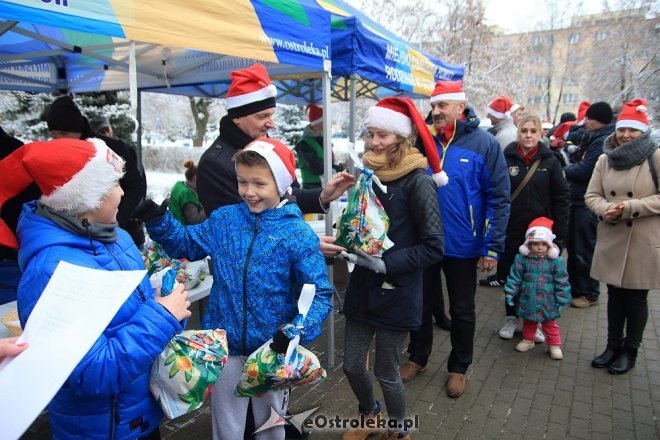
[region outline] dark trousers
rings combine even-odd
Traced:
[[[611,285],[607,285],[608,291],[608,347],[617,349],[623,346],[626,348],[636,349],[640,346],[643,334],[648,318],[648,290],[640,290],[620,288]],[[624,335],[624,326],[625,328],[625,338]]]
[[[421,328],[417,331],[410,333],[410,339],[407,352],[411,354],[409,360],[422,366],[426,365],[431,354],[433,342],[433,316],[437,309],[441,308],[444,315],[444,305],[441,275],[441,263],[436,263],[424,269],[423,276],[423,300],[422,323]],[[441,301],[442,305],[437,303]]]
[[[450,336],[452,347],[447,364],[447,371],[464,374],[472,361],[476,317],[475,308],[475,300],[477,276],[476,267],[478,258],[466,259],[460,259],[446,257],[439,266],[444,274],[447,286],[451,324]],[[424,309],[427,309],[427,302],[429,310],[423,313],[423,320],[422,327],[419,331],[411,332],[408,350],[410,354],[410,360],[421,365],[426,365],[431,350],[433,333],[432,322],[432,299],[427,291],[427,279],[433,280],[431,270],[435,267],[435,273],[439,275],[438,265],[429,267],[425,270],[424,287]]]
[[[599,282],[590,277],[591,264],[596,243],[596,231],[598,221],[596,215],[589,210],[586,206],[574,206],[572,205],[570,209],[569,228],[568,232],[567,247],[568,256],[567,265],[572,296],[575,298],[584,296],[592,300],[597,300],[599,296]]]
[[[504,251],[501,255],[498,261],[496,275],[498,280],[507,280],[516,255],[519,253],[519,247],[522,242],[517,246],[513,247],[506,246]],[[506,316],[516,316],[516,306],[510,306],[504,301]],[[517,302],[517,296],[515,301]]]

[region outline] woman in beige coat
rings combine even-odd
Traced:
[[[660,194],[658,188],[657,176],[660,172],[660,151],[650,136],[645,101],[639,99],[625,104],[617,120],[615,133],[606,139],[603,146],[603,152],[596,165],[585,196],[586,205],[598,216],[597,240],[590,276],[607,284],[608,292],[608,340],[606,350],[592,361],[592,366],[598,368],[608,367],[611,374],[623,374],[635,365],[637,353],[648,316],[647,296],[650,289],[660,289]]]

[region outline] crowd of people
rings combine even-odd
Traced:
[[[24,326],[59,260],[102,270],[125,270],[145,268],[138,249],[144,241],[144,230],[173,257],[194,260],[210,256],[214,277],[202,326],[227,330],[229,359],[211,395],[213,440],[248,437],[271,416],[271,408],[284,418],[292,395],[288,389],[244,399],[233,395],[247,356],[272,337],[271,349],[283,354],[290,338],[282,328],[297,316],[296,299],[303,284],[314,284],[317,292],[305,322],[303,344],[316,339],[332,307],[332,288],[326,273],[326,259],[340,257],[355,264],[345,292],[343,369],[357,402],[357,413],[362,420],[378,418],[384,410],[393,421],[406,419],[405,384],[424,372],[433,352],[433,323],[450,332],[451,350],[447,360],[446,394],[458,399],[468,387],[466,374],[473,360],[476,320],[475,301],[477,284],[501,289],[506,313],[498,336],[511,340],[519,327],[523,338],[514,348],[524,353],[545,342],[551,359],[563,359],[559,320],[562,307],[586,308],[599,305],[599,281],[608,285],[607,346],[591,365],[621,375],[634,367],[648,315],[648,291],[660,288],[660,188],[660,152],[650,135],[649,119],[643,99],[626,102],[617,116],[608,102],[581,103],[577,115],[567,114],[553,127],[503,95],[493,98],[485,111],[494,126],[484,131],[460,81],[438,81],[429,100],[429,115],[426,121],[409,98],[384,98],[368,109],[364,123],[369,149],[361,159],[387,189],[373,188],[390,220],[388,235],[395,244],[380,256],[351,252],[327,236],[317,237],[303,219],[305,213],[327,213],[329,204],[354,186],[355,176],[345,172],[323,177],[322,108],[308,106],[309,124],[293,155],[292,149],[267,134],[275,127],[276,91],[263,64],[233,72],[219,135],[198,162],[185,161],[185,180],[175,183],[170,198],[159,205],[146,198],[146,177],[131,146],[114,138],[108,118],[87,122],[69,95],[56,99],[46,117],[53,140],[23,144],[2,132],[1,173],[15,176],[1,193],[0,245],[3,252],[2,270],[13,276],[6,301],[17,297],[20,322]],[[156,294],[145,277],[48,405],[53,435],[64,438],[115,438],[158,439],[162,412],[148,388],[149,367],[183,325],[191,304],[181,286],[165,297]],[[377,399],[369,372],[368,352],[375,339],[373,371],[384,396],[384,408]],[[0,339],[0,357],[20,355],[27,345]],[[365,425],[344,432],[346,440],[365,439],[377,430]],[[255,434],[258,439],[284,439],[283,424]],[[412,438],[406,429],[389,428],[380,434],[383,440]],[[407,341],[408,360],[400,367],[402,350]],[[296,165],[301,169],[303,183],[296,182]],[[445,308],[443,282],[449,298]]]

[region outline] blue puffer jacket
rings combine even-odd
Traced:
[[[153,292],[146,277],[121,307],[106,329],[77,366],[48,406],[51,429],[54,439],[134,439],[146,436],[159,426],[163,413],[149,391],[149,375],[151,366],[171,338],[183,328],[164,307],[152,300]],[[129,234],[117,227],[118,241],[109,243],[98,241],[63,229],[50,220],[35,213],[36,201],[25,205],[18,227],[19,251],[19,264],[24,273],[18,288],[18,306],[21,324],[24,325],[59,262],[64,261],[81,266],[108,271],[145,269],[142,259]],[[44,374],[47,374],[48,361],[44,361]]]
[[[515,258],[504,289],[505,293],[509,294],[518,299],[517,315],[526,320],[537,322],[542,322],[559,318],[561,309],[571,301],[571,290],[565,265],[562,257],[553,258],[525,256],[519,253]]]
[[[443,169],[449,177],[448,184],[437,189],[445,234],[445,256],[464,259],[486,256],[497,259],[504,249],[504,242],[510,207],[510,183],[506,162],[497,140],[490,134],[479,128],[479,120],[469,106],[464,112],[465,120],[457,120],[454,138],[447,147],[443,148],[434,126],[429,127],[435,138]]]
[[[201,259],[208,255],[212,260],[214,278],[207,310],[203,322],[204,328],[221,328],[227,331],[229,351],[233,355],[249,355],[270,338],[281,325],[292,321],[297,313],[297,299],[304,283],[316,285],[316,295],[304,323],[305,328],[301,343],[306,345],[321,334],[321,325],[329,313],[332,288],[328,280],[324,258],[319,250],[319,240],[309,225],[304,222],[299,208],[291,203],[277,209],[269,209],[259,214],[252,214],[245,203],[217,208],[204,223],[184,227],[167,212],[161,220],[146,225],[152,239],[161,244],[168,255],[175,258]]]

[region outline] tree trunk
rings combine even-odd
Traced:
[[[189,97],[190,106],[195,124],[195,135],[193,139],[193,147],[202,147],[205,138],[209,116],[209,110],[210,100],[206,98],[201,98]]]

